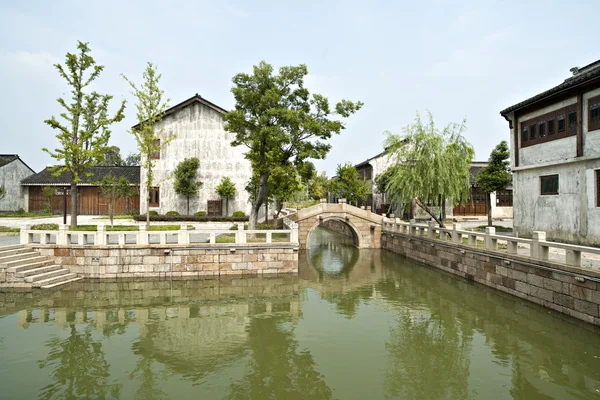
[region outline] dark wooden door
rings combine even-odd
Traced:
[[[207,206],[207,215],[210,216],[222,216],[222,207],[221,200],[209,200]]]

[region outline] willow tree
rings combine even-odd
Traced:
[[[67,172],[71,177],[71,227],[77,226],[78,205],[78,196],[77,185],[83,178],[91,176],[90,169],[104,159],[111,132],[109,128],[113,123],[120,121],[124,118],[125,100],[113,117],[109,117],[108,110],[110,101],[114,96],[100,94],[95,91],[85,91],[98,77],[105,67],[97,64],[90,54],[90,49],[87,44],[79,41],[77,45],[77,54],[67,53],[64,67],[60,64],[54,64],[60,76],[64,78],[71,89],[72,98],[69,104],[62,98],[57,98],[58,102],[64,110],[60,115],[66,122],[61,124],[54,116],[44,122],[58,132],[56,136],[61,146],[53,151],[42,149],[64,165],[53,168],[52,172],[56,176]]]
[[[405,205],[414,202],[435,220],[440,226],[444,227],[442,219],[432,211],[431,206],[443,207],[447,201],[455,203],[470,196],[470,168],[474,153],[473,147],[463,136],[466,126],[466,119],[461,124],[451,123],[440,130],[435,126],[432,114],[427,112],[427,121],[423,123],[419,114],[417,113],[414,123],[405,127],[402,134],[394,134],[388,131],[384,146],[388,149],[394,167],[389,176],[388,181],[384,189],[395,206]]]
[[[345,127],[341,120],[332,117],[346,118],[360,109],[363,103],[343,100],[336,104],[332,111],[327,98],[319,94],[311,94],[304,86],[304,78],[308,73],[306,65],[281,67],[276,75],[272,66],[264,61],[254,67],[253,74],[240,73],[234,76],[232,92],[236,102],[234,110],[225,114],[225,129],[237,135],[232,142],[232,146],[245,146],[247,150],[245,156],[250,162],[253,169],[253,175],[258,177],[256,194],[252,198],[252,204],[249,224],[251,229],[255,229],[260,208],[268,198],[268,180],[273,170],[278,167],[284,167],[291,163],[297,166],[308,159],[323,159],[332,147],[326,142],[334,134],[339,134]]]
[[[146,215],[147,219],[147,225],[150,225],[149,207],[151,199],[152,190],[154,183],[153,170],[157,157],[156,157],[169,142],[174,139],[174,135],[168,136],[164,135],[164,129],[157,127],[162,120],[163,114],[168,107],[169,99],[164,99],[164,91],[159,88],[159,82],[162,75],[157,73],[156,66],[149,62],[143,74],[143,80],[142,85],[138,86],[124,75],[122,76],[129,84],[132,89],[132,94],[137,98],[136,111],[136,115],[138,124],[133,127],[130,132],[135,137],[138,147],[139,152],[142,157],[140,165],[145,174],[145,178],[147,209]]]
[[[488,226],[492,226],[491,197],[491,193],[501,191],[506,189],[510,183],[512,178],[510,172],[509,162],[510,152],[506,141],[501,141],[492,151],[489,158],[488,165],[480,170],[476,178],[476,182],[487,196],[487,206]]]

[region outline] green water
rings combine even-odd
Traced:
[[[344,238],[325,231],[313,233],[311,251],[300,254],[299,276],[260,278],[233,278],[198,281],[94,282],[75,284],[61,290],[27,293],[2,293],[0,297],[0,399],[21,399],[117,398],[124,399],[419,399],[600,399],[600,330],[541,308],[381,251],[358,250],[344,243]]]

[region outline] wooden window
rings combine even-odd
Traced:
[[[537,125],[533,124],[529,126],[529,131],[530,135],[529,137],[531,141],[535,140],[536,138],[536,126]]]
[[[559,195],[559,175],[549,175],[540,177],[541,195]]]
[[[550,136],[554,134],[555,132],[555,120],[556,119],[552,118],[547,121],[547,134]]]
[[[149,194],[149,207],[159,207],[160,205],[160,191],[159,187],[153,187]]]
[[[600,96],[588,99],[588,132],[591,131],[600,129]]]
[[[522,142],[523,144],[528,141],[529,138],[528,133],[529,135],[528,127],[524,125],[522,125],[521,132]]]
[[[538,123],[538,136],[539,138],[543,138],[545,135],[545,120],[544,122],[543,120]]]
[[[160,159],[160,151],[153,152],[150,156],[151,159]],[[152,142],[153,147],[154,146],[160,146],[160,140],[156,140]]]
[[[567,120],[568,124],[567,127],[568,131],[567,136],[576,135],[577,129],[577,110],[573,107],[569,107]]]
[[[565,132],[565,116],[564,114],[560,114],[557,118],[558,122],[558,130],[557,130],[559,134]]]
[[[513,191],[511,190],[503,190],[505,191],[500,191],[496,193],[496,202],[497,206],[504,207],[512,207],[513,205]]]

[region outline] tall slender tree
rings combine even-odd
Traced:
[[[489,158],[488,165],[480,170],[476,178],[476,182],[486,194],[487,200],[487,206],[488,226],[492,226],[491,197],[491,193],[501,191],[506,189],[510,183],[512,178],[510,172],[509,162],[510,152],[506,141],[501,141],[492,151]]]
[[[122,175],[119,179],[113,175],[109,174],[104,176],[102,180],[96,184],[100,187],[100,193],[104,196],[107,202],[111,227],[114,225],[114,210],[116,202],[121,199],[125,199],[127,202],[132,192],[129,181],[124,177]]]
[[[199,165],[199,161],[197,157],[192,158],[187,158],[180,162],[176,168],[174,173],[175,177],[174,189],[177,194],[184,196],[186,196],[187,202],[187,210],[186,215],[190,215],[189,206],[190,200],[190,196],[198,193],[200,188],[204,183],[196,179]]]
[[[469,173],[474,153],[473,148],[462,135],[466,128],[466,120],[462,124],[450,123],[441,130],[435,127],[432,114],[427,112],[427,122],[423,123],[418,112],[414,123],[404,128],[404,134],[400,135],[387,132],[387,138],[385,144],[394,163],[384,190],[389,195],[394,207],[409,204],[413,201],[433,218],[440,226],[444,227],[442,218],[431,209],[430,205],[443,207],[447,199],[455,203],[462,198],[468,198],[470,191]]]
[[[148,226],[150,223],[149,212],[152,190],[154,184],[153,169],[155,165],[156,159],[155,155],[160,153],[163,148],[176,137],[172,134],[167,136],[164,131],[159,125],[162,120],[163,114],[168,107],[169,99],[164,99],[164,91],[159,88],[159,82],[162,74],[158,74],[156,66],[148,61],[145,71],[143,73],[143,82],[139,87],[122,73],[122,76],[129,84],[132,89],[132,94],[137,98],[136,111],[136,116],[139,123],[129,131],[134,135],[137,143],[139,152],[142,156],[141,165],[145,173],[145,183],[147,207],[146,214]]]
[[[70,105],[62,98],[57,99],[58,103],[65,109],[60,115],[67,123],[61,123],[53,116],[44,122],[52,128],[58,131],[56,136],[61,146],[53,151],[42,149],[64,165],[54,167],[53,173],[57,176],[65,172],[72,176],[71,185],[71,226],[77,226],[78,205],[78,193],[77,186],[84,176],[90,176],[90,168],[96,165],[103,159],[111,132],[109,128],[113,123],[120,121],[124,118],[125,100],[121,104],[114,117],[109,117],[108,110],[110,101],[114,96],[100,94],[95,91],[88,92],[86,88],[98,78],[104,67],[97,64],[91,55],[88,44],[79,41],[77,45],[77,54],[67,53],[64,67],[60,64],[54,64],[60,76],[64,78],[71,89],[72,96]]]
[[[362,103],[343,100],[336,104],[335,111],[331,110],[328,99],[320,94],[311,95],[304,85],[304,78],[308,73],[306,65],[280,67],[278,74],[274,74],[274,68],[264,61],[254,67],[253,74],[240,73],[234,76],[232,92],[236,101],[235,109],[225,114],[225,129],[237,135],[232,142],[233,146],[247,146],[246,158],[250,160],[254,175],[258,177],[257,186],[258,190],[253,197],[249,225],[253,230],[257,223],[259,209],[268,199],[268,180],[274,168],[291,164],[297,165],[310,158],[323,159],[331,148],[327,141],[334,134],[339,134],[345,125],[339,120],[330,118],[333,114],[345,119],[361,108]]]
[[[230,178],[226,176],[227,177],[223,177],[220,183],[216,188],[216,192],[220,197],[225,199],[226,209],[226,216],[229,216],[228,207],[228,203],[229,199],[237,194],[237,190],[234,184]]]

